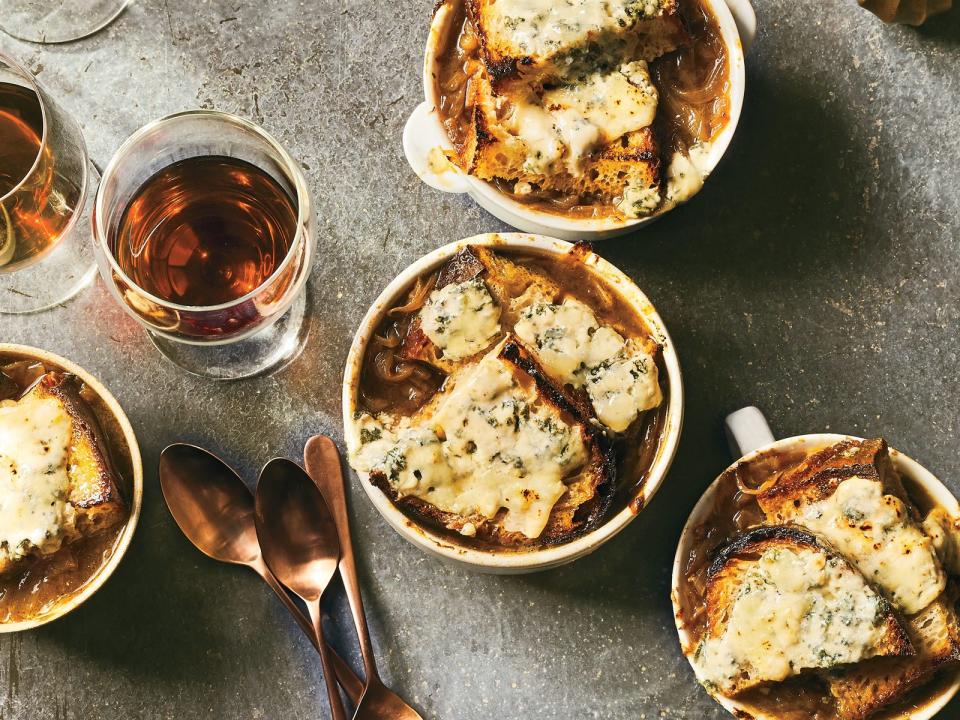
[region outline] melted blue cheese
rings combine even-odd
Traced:
[[[500,311],[482,280],[474,279],[465,282],[449,284],[433,292],[420,312],[421,326],[427,337],[442,351],[445,358],[457,360],[472,356],[487,347],[500,330]]]
[[[655,17],[661,13],[665,4],[663,0],[565,0],[561,2],[554,0],[498,0],[488,3],[485,9],[486,32],[489,40],[513,54],[530,56],[539,59],[558,54],[564,54],[582,47],[601,33],[622,33],[641,21]]]
[[[694,144],[687,152],[675,152],[668,167],[666,199],[670,206],[685,202],[700,191],[710,171],[708,163],[712,145],[708,142]]]
[[[591,73],[537,95],[531,92],[524,97],[513,97],[513,110],[504,121],[505,128],[524,142],[529,152],[524,168],[527,173],[544,175],[564,171],[575,176],[582,174],[586,160],[593,152],[625,134],[652,125],[657,109],[658,93],[650,78],[647,63],[636,61],[611,70]]]
[[[638,185],[628,180],[624,188],[623,194],[615,204],[622,214],[628,217],[634,218],[649,215],[658,209],[661,202],[660,186]]]
[[[943,508],[937,507],[932,510],[924,521],[923,528],[926,534],[930,537],[937,555],[945,569],[952,574],[960,577],[960,521],[951,517]]]
[[[899,498],[883,494],[881,482],[856,476],[843,481],[829,498],[806,506],[796,521],[827,539],[842,553],[852,561],[865,576],[885,593],[893,603],[907,615],[917,614],[942,594],[946,585],[946,577],[937,558],[932,541],[912,519],[906,506]]]
[[[859,661],[874,656],[885,634],[885,603],[850,566],[841,560],[813,550],[799,551],[783,548],[767,549],[745,573],[730,606],[722,634],[704,639],[696,651],[694,665],[701,682],[725,693],[733,693],[747,677],[752,685],[762,681],[781,681],[805,669],[830,667]]]
[[[552,407],[540,403],[534,392],[519,385],[510,368],[492,354],[484,358],[455,385],[431,418],[419,420],[416,426],[407,418],[392,428],[390,419],[361,415],[352,429],[351,463],[358,471],[383,473],[401,496],[413,495],[447,512],[463,516],[481,515],[492,520],[502,509],[506,510],[502,528],[534,539],[542,533],[554,505],[567,489],[564,480],[586,464],[586,451],[579,430],[566,424]],[[472,528],[465,526],[466,535]]]
[[[18,560],[37,549],[45,554],[57,550],[61,543],[61,532],[70,510],[67,503],[69,485],[68,470],[69,447],[71,440],[71,421],[57,400],[29,395],[18,402],[6,401],[0,403],[0,566]]]
[[[564,383],[586,388],[599,421],[615,432],[624,432],[641,413],[659,405],[662,401],[656,364],[647,351],[636,340],[627,341],[612,328],[599,325],[591,310],[581,302],[569,298],[559,305],[537,301],[524,309],[515,327],[515,333],[536,355],[547,372]]]

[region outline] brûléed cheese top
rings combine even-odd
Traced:
[[[55,551],[61,542],[61,531],[70,508],[67,503],[69,446],[71,442],[71,420],[57,400],[29,395],[20,400],[0,402],[0,559],[13,563],[36,549]]]
[[[538,93],[516,91],[511,99],[511,109],[503,121],[505,127],[524,142],[529,151],[525,169],[529,172],[547,174],[565,171],[574,176],[582,175],[584,162],[593,152],[625,134],[651,126],[656,115],[658,103],[658,93],[651,80],[647,63],[641,60],[610,69],[594,71],[567,83]]]
[[[826,668],[859,661],[874,656],[884,636],[886,605],[881,597],[868,586],[863,577],[841,559],[818,550],[796,550],[788,548],[770,548],[746,571],[734,593],[723,631],[718,637],[706,637],[697,648],[693,663],[700,681],[728,693],[734,689],[744,673],[756,681],[781,681],[805,669]]]
[[[830,497],[807,506],[794,521],[823,536],[854,564],[867,578],[886,594],[893,604],[908,615],[920,612],[941,595],[946,586],[946,577],[938,559],[931,539],[912,518],[904,502],[895,496],[884,494],[882,484],[876,480],[855,476],[842,481]]]
[[[432,292],[420,313],[421,325],[425,335],[442,351],[445,358],[457,360],[472,356],[487,347],[500,331],[500,311],[482,280],[476,278],[464,282],[452,283]]]
[[[541,59],[570,51],[585,44],[598,35],[605,32],[619,33],[630,29],[639,22],[659,15],[667,3],[661,0],[526,0],[497,0],[488,4],[486,11],[488,40],[509,53]]]
[[[516,334],[540,360],[546,371],[563,383],[586,388],[598,420],[605,426],[617,432],[623,432],[631,426],[640,413],[658,406],[663,401],[656,364],[653,357],[635,340],[626,340],[612,328],[600,325],[590,308],[580,301],[568,298],[560,305],[545,302],[535,302],[523,310],[515,327]]]
[[[504,529],[519,532],[529,538],[539,537],[549,519],[551,510],[566,489],[563,480],[587,463],[586,451],[579,429],[566,424],[556,409],[540,401],[533,390],[520,385],[510,367],[497,357],[495,349],[464,374],[430,417],[413,421],[406,417],[395,423],[389,418],[362,414],[354,424],[351,444],[351,463],[358,471],[382,473],[401,497],[413,495],[444,511],[464,516],[479,514],[490,520],[505,508]]]

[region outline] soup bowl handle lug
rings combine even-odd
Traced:
[[[465,193],[468,189],[466,177],[461,170],[448,161],[442,153],[450,144],[442,125],[436,108],[432,103],[424,102],[417,106],[408,119],[403,131],[402,142],[406,158],[411,167],[420,179],[432,188],[448,193]]]
[[[725,0],[726,3],[733,17],[739,33],[744,53],[748,52],[756,36],[757,30],[757,21],[756,14],[749,0]]]
[[[747,406],[730,414],[725,418],[724,427],[731,453],[734,459],[740,458],[759,448],[773,443],[775,439],[768,423],[762,412],[756,406]]]

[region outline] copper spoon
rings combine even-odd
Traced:
[[[323,636],[321,601],[337,570],[341,552],[337,530],[324,498],[302,468],[287,459],[277,458],[268,463],[261,472],[255,495],[255,522],[265,561],[280,582],[303,600],[313,625],[320,650],[331,713],[333,720],[347,720],[335,678],[332,658]]]
[[[191,543],[207,556],[219,561],[248,567],[258,574],[276,594],[310,640],[317,646],[315,634],[309,621],[297,607],[263,561],[254,523],[254,497],[237,473],[219,458],[203,449],[192,445],[178,443],[167,447],[160,455],[160,483],[165,500],[178,526]],[[363,682],[336,653],[331,650],[338,680],[353,704],[357,704],[363,691]]]
[[[395,693],[384,685],[378,672],[365,618],[352,545],[346,499],[346,493],[339,452],[333,441],[326,436],[316,435],[307,442],[304,452],[306,470],[323,494],[333,515],[339,535],[341,550],[339,567],[344,586],[346,590],[360,642],[367,683],[360,700],[356,705],[354,720],[422,720],[421,716]]]

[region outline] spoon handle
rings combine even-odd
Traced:
[[[313,626],[294,603],[288,594],[270,570],[263,563],[262,567],[254,567],[255,571],[274,592],[293,617],[300,628],[319,652],[320,648]],[[336,672],[337,679],[354,706],[358,704],[364,690],[363,682],[343,659],[334,650],[330,649],[331,659]]]
[[[331,715],[333,720],[347,720],[335,677],[331,651],[324,638],[322,624],[322,613],[320,601],[306,602],[318,647],[320,652]]]
[[[304,450],[305,470],[322,492],[337,526],[341,548],[339,568],[349,602],[360,643],[367,683],[374,679],[379,679],[365,617],[354,558],[346,499],[346,491],[339,452],[335,444],[329,437],[317,435],[309,439]]]

